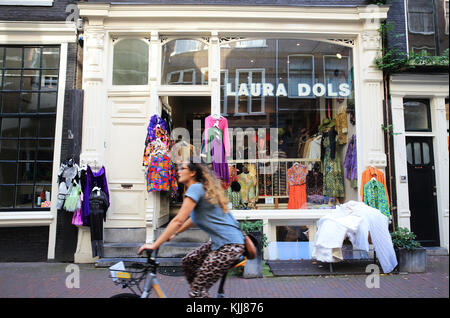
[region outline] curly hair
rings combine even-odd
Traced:
[[[187,165],[189,170],[196,173],[195,178],[196,181],[201,183],[205,190],[205,200],[211,204],[220,206],[224,213],[228,213],[228,200],[224,190],[221,185],[218,179],[206,166],[196,163],[190,163]]]

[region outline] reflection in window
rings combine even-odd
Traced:
[[[114,46],[113,69],[113,85],[147,85],[148,83],[149,48],[147,43],[143,40],[139,39],[125,39],[117,41]]]
[[[313,86],[314,82],[314,57],[311,55],[288,55],[288,89],[290,98],[299,98],[298,84]],[[307,95],[311,97],[311,94]]]
[[[208,67],[208,45],[199,40],[191,39],[178,39],[167,42],[163,46],[162,77],[162,84],[169,85],[207,85],[208,83],[207,71]]]

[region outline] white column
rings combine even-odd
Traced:
[[[359,171],[361,172],[370,165],[383,169],[386,167],[386,157],[384,149],[384,137],[382,128],[383,120],[383,75],[381,71],[375,68],[374,61],[381,49],[381,38],[377,30],[368,30],[363,32],[359,49],[360,58],[359,59],[360,92],[358,100],[357,119],[359,124],[357,129],[359,141],[358,146],[360,150],[357,155],[361,155],[360,163],[364,166]]]
[[[446,115],[445,104],[445,96],[437,96],[431,99],[430,107],[433,113],[432,120],[433,132],[435,132],[434,145],[435,170],[436,178],[437,202],[439,226],[440,242],[441,247],[445,247],[449,253],[449,156],[448,147]]]
[[[101,167],[104,161],[106,117],[106,94],[104,82],[107,62],[104,55],[105,32],[103,26],[86,26],[84,35],[85,43],[84,49],[83,76],[84,103],[83,110],[83,129],[82,152],[80,156],[81,164],[88,164],[92,166]]]
[[[220,44],[218,36],[218,33],[214,31],[211,33],[209,51],[209,77],[208,81],[211,88],[211,114],[221,114],[220,103]]]
[[[83,87],[84,93],[83,116],[82,151],[80,155],[80,164],[98,168],[104,164],[105,142],[105,134],[107,119],[105,79],[106,65],[106,58],[104,53],[105,37],[105,32],[102,19],[97,19],[93,24],[90,20],[88,25],[85,28],[84,36],[83,69]],[[91,263],[97,259],[92,257],[92,251],[90,239],[90,231],[89,227],[79,226],[78,242],[76,251],[74,257],[75,263]]]
[[[403,95],[395,95],[391,94],[392,116],[392,123],[395,134],[393,137],[394,154],[395,162],[395,172],[396,180],[395,180],[397,196],[397,223],[398,227],[404,227],[410,229],[410,216],[411,216],[409,204],[409,189],[408,182],[407,161],[406,144],[404,118]]]
[[[152,31],[150,37],[150,53],[149,74],[150,96],[150,108],[148,112],[147,120],[150,120],[151,116],[156,115],[161,115],[161,104],[158,93],[158,86],[161,82],[161,41],[157,31]],[[147,194],[145,207],[146,206],[145,220],[146,228],[146,242],[150,243],[154,241],[154,231],[160,224],[159,220],[161,213],[161,200],[159,192],[151,192]],[[168,219],[168,212],[167,214],[167,221]]]

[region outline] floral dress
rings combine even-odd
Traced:
[[[323,144],[325,150],[324,155],[324,162],[323,167],[324,171],[323,188],[323,195],[337,198],[344,197],[344,188],[343,175],[341,167],[341,163],[339,157],[332,154],[332,145],[331,140],[336,134],[328,134],[324,135]]]

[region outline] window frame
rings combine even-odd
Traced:
[[[422,98],[404,98],[403,101],[403,109],[405,110],[405,103],[410,102],[420,102],[425,104],[426,105],[427,117],[427,122],[428,128],[424,129],[408,129],[406,128],[406,124],[405,111],[403,116],[405,123],[405,132],[432,132],[432,121],[431,114],[430,99]]]
[[[54,120],[54,129],[56,133],[56,121],[58,98],[61,74],[59,69],[61,60],[61,45],[1,45],[0,50],[3,50],[2,77],[6,70],[20,70],[21,76],[19,89],[3,89],[4,79],[0,80],[0,94],[17,92],[20,96],[24,93],[37,93],[40,95],[43,93],[54,93],[56,96],[56,101],[54,111],[50,112],[44,112],[40,111],[40,96],[37,104],[37,108],[35,112],[22,112],[21,107],[22,103],[19,101],[17,112],[13,112],[3,113],[0,108],[0,119],[9,118],[17,118],[18,122],[18,131],[17,136],[9,137],[4,137],[0,136],[0,142],[4,140],[16,141],[16,154],[15,159],[0,159],[0,163],[10,163],[16,165],[15,179],[15,183],[1,183],[0,188],[7,187],[14,187],[14,195],[12,207],[0,207],[0,212],[33,211],[50,211],[50,207],[40,207],[36,206],[36,188],[41,187],[48,188],[51,193],[52,188],[53,170],[54,159],[52,154],[51,160],[38,159],[39,145],[41,141],[53,141],[53,154],[56,140],[55,132],[51,137],[39,136],[40,119],[49,119]],[[43,68],[42,62],[44,54],[40,53],[40,68],[33,68],[25,67],[24,56],[26,48],[58,48],[58,59],[57,68]],[[21,67],[6,68],[6,48],[21,48],[22,56]],[[23,89],[23,75],[25,70],[35,70],[39,71],[38,82],[39,80],[38,89]],[[33,188],[31,207],[18,206],[17,201],[18,187],[26,187],[28,186]],[[36,129],[36,136],[26,136],[22,137],[20,134],[20,122],[24,119],[38,119],[38,125]],[[47,90],[42,87],[44,77],[43,70],[56,70],[58,73],[58,81],[55,89]],[[21,159],[20,154],[20,145],[21,141],[34,141],[34,158],[29,160]],[[28,163],[34,165],[32,182],[21,182],[19,179],[19,169],[21,164],[27,164]],[[52,166],[51,171],[52,174],[48,183],[37,181],[38,169],[38,164],[47,164]],[[50,75],[54,77],[57,75]]]

